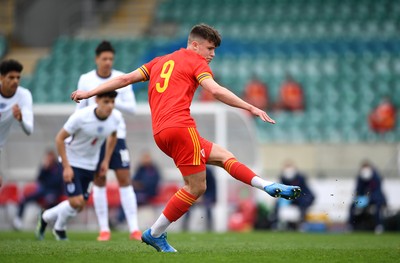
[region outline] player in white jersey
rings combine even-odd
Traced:
[[[122,119],[121,113],[114,110],[115,97],[117,96],[117,92],[108,92],[98,95],[96,99],[97,104],[77,111],[73,113],[56,136],[56,146],[62,162],[65,187],[68,199],[60,203],[56,206],[45,211],[39,216],[38,225],[36,232],[36,237],[40,240],[44,238],[45,229],[48,223],[54,223],[53,233],[57,240],[67,240],[66,227],[68,219],[75,216],[83,209],[90,194],[91,183],[96,172],[100,156],[101,145],[106,141],[105,157],[101,160],[101,164],[98,173],[100,177],[105,177],[113,150],[117,141],[117,129]]]
[[[132,187],[130,177],[130,163],[129,152],[126,146],[126,126],[123,120],[118,127],[117,136],[118,140],[109,164],[109,168],[114,170],[119,184],[119,190],[122,207],[126,216],[130,234],[130,239],[137,240],[141,240],[141,233],[138,227],[137,212],[137,205],[136,196]],[[88,91],[94,88],[110,79],[125,73],[112,69],[115,51],[109,41],[103,41],[96,47],[96,69],[80,76],[78,84],[78,90]],[[93,190],[93,198],[95,210],[100,229],[100,233],[97,240],[102,241],[108,241],[111,235],[108,218],[108,205],[106,191],[106,177],[95,176]],[[123,113],[134,114],[136,107],[136,101],[131,86],[127,86],[117,91],[118,95],[115,101],[115,108],[122,111]],[[94,98],[90,98],[77,104],[77,109],[79,109],[95,104]],[[104,152],[104,148],[102,148],[101,157]]]
[[[15,123],[20,126],[25,133],[29,136],[33,131],[32,95],[29,90],[19,86],[23,66],[17,61],[9,59],[11,60],[6,60],[0,63],[0,154],[6,142],[8,136],[10,132],[11,126]],[[2,183],[2,177],[0,173],[0,187]]]

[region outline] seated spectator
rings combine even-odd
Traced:
[[[208,231],[212,231],[213,229],[213,222],[212,209],[216,201],[216,182],[214,173],[212,169],[208,166],[206,166],[206,183],[207,187],[206,191],[201,198],[198,203],[203,205],[206,211],[206,226]],[[189,210],[183,219],[183,230],[188,231],[189,229],[189,222],[191,214]]]
[[[301,187],[302,193],[298,199],[292,200],[278,199],[275,205],[275,217],[274,221],[275,228],[282,220],[282,218],[279,218],[280,210],[285,206],[292,206],[298,208],[300,216],[299,221],[293,223],[297,229],[305,220],[306,214],[308,209],[313,203],[315,198],[306,181],[306,176],[300,172],[292,162],[288,161],[285,165],[280,176],[281,183],[288,185],[297,185]]]
[[[148,204],[149,201],[158,194],[158,186],[161,178],[160,173],[157,166],[155,165],[149,152],[144,152],[141,157],[140,163],[136,170],[132,178],[132,184],[134,188],[136,194],[137,200],[139,206],[141,205]]]
[[[384,133],[393,130],[395,126],[396,122],[396,110],[389,98],[385,97],[386,98],[383,98],[379,105],[370,113],[369,118],[369,125],[372,130],[378,133]]]
[[[62,167],[58,161],[56,153],[52,150],[48,150],[43,160],[37,180],[37,187],[35,192],[26,196],[20,201],[17,214],[13,221],[13,225],[16,230],[20,230],[22,227],[22,221],[25,208],[26,204],[34,201],[39,203],[43,205],[42,209],[47,209],[52,207],[56,205],[64,194],[63,178]]]
[[[256,222],[257,216],[257,207],[254,201],[250,199],[245,199],[247,200],[241,200],[237,205],[236,211],[231,214],[228,219],[228,228],[230,231],[241,232],[247,232],[253,230],[254,227]]]
[[[277,104],[278,109],[280,109],[290,111],[300,111],[304,110],[304,98],[303,91],[301,85],[294,80],[290,75],[287,75],[286,79],[282,85],[280,89],[279,97],[279,101]]]
[[[359,173],[356,179],[355,199],[350,208],[349,223],[351,229],[368,230],[372,227],[378,235],[383,232],[383,223],[382,212],[386,204],[386,199],[381,187],[382,181],[378,171],[368,161],[364,161],[361,166]],[[372,224],[370,222],[372,218]]]
[[[269,104],[268,87],[260,80],[255,76],[253,76],[249,83],[245,86],[243,96],[242,96],[245,101],[255,106],[260,109],[265,110],[270,106]]]

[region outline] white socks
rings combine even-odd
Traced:
[[[76,216],[77,212],[76,209],[72,208],[68,200],[65,200],[56,206],[52,208],[45,211],[44,212],[42,218],[43,216],[44,221],[48,223],[56,221],[55,222],[54,229],[59,230],[66,230],[66,225],[69,218],[72,217]]]
[[[136,196],[131,185],[125,187],[120,187],[119,190],[121,202],[126,218],[129,228],[131,233],[138,230],[137,209],[137,203]],[[106,187],[100,187],[93,185],[93,194],[94,206],[100,229],[101,232],[105,231],[108,232],[110,231],[109,225],[108,210],[108,203],[107,198]]]
[[[133,190],[133,186],[127,186],[123,187],[120,187],[119,190],[121,202],[122,207],[128,224],[130,233],[139,230],[138,226],[137,213],[137,203],[136,196]]]
[[[165,232],[167,228],[171,223],[165,216],[163,213],[162,213],[155,223],[153,225],[151,228],[150,232],[153,237],[159,237]]]
[[[106,191],[106,187],[101,187],[94,185],[93,186],[93,198],[95,211],[98,221],[100,229],[101,232],[105,231],[106,232],[110,232],[108,217],[108,204]]]
[[[68,219],[77,215],[77,210],[70,206],[70,204],[68,201],[67,205],[63,206],[63,209],[60,209],[57,219],[54,226],[54,229],[60,231],[64,230],[65,232],[66,228]]]
[[[58,205],[44,211],[42,217],[43,218],[45,222],[50,223],[55,222],[60,212],[60,211],[64,209],[64,207],[69,206],[69,202],[70,201],[66,200],[62,202],[58,204]]]
[[[274,182],[267,181],[258,176],[254,176],[251,181],[251,184],[252,186],[261,190],[264,190],[264,187],[270,185],[274,183]]]

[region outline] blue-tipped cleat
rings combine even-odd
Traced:
[[[153,247],[159,252],[165,252],[167,253],[172,252],[176,252],[178,251],[168,244],[167,239],[167,234],[165,233],[163,233],[160,237],[156,238],[151,235],[151,233],[150,229],[146,229],[148,230],[144,231],[141,238],[144,243]]]
[[[296,199],[300,196],[301,192],[301,188],[298,186],[291,186],[278,183],[274,183],[265,187],[264,188],[264,189],[269,195],[273,197],[278,198],[280,197],[285,199],[292,200]]]

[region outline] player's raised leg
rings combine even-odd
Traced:
[[[216,165],[224,168],[231,176],[240,181],[247,184],[257,188],[266,192],[271,196],[276,198],[281,197],[289,200],[299,198],[301,191],[300,187],[296,186],[290,186],[265,180],[258,176],[250,169],[245,165],[237,160],[233,154],[228,151],[224,148],[214,143],[212,147],[210,155],[207,163]]]

